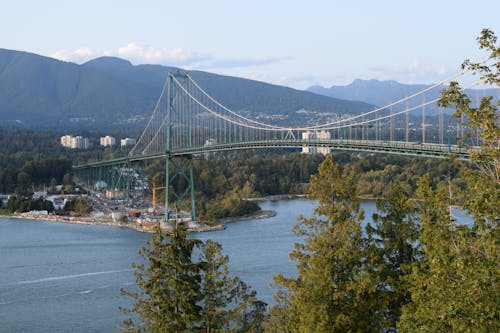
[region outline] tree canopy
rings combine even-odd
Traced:
[[[184,225],[177,225],[167,234],[158,227],[152,237],[139,252],[144,261],[139,264],[132,263],[139,291],[121,290],[122,294],[132,297],[134,303],[131,308],[121,309],[132,316],[123,323],[122,330],[132,332],[138,331],[153,332],[259,332],[266,305],[256,299],[256,293],[240,279],[229,275],[227,256],[222,255],[222,246],[211,239],[205,243],[188,237]]]

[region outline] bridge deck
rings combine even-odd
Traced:
[[[351,140],[340,139],[320,140],[306,140],[288,139],[286,140],[274,140],[250,141],[222,144],[215,144],[207,146],[195,147],[173,150],[169,152],[160,152],[149,154],[132,155],[125,157],[73,166],[73,170],[81,170],[89,168],[116,165],[131,162],[164,158],[168,155],[172,157],[217,152],[248,149],[279,148],[325,147],[335,150],[388,153],[394,154],[438,158],[446,158],[453,157],[464,160],[468,160],[471,153],[480,148],[476,147],[464,147],[456,145],[439,144],[431,143],[419,143],[395,141]]]

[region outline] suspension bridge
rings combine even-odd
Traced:
[[[441,89],[444,84],[461,76],[463,72],[385,106],[355,115],[332,114],[321,124],[307,124],[301,127],[281,126],[250,118],[225,106],[211,96],[190,77],[188,73],[179,71],[175,73],[169,73],[150,119],[135,145],[125,157],[72,166],[75,176],[89,186],[103,180],[110,187],[132,190],[137,187],[135,166],[142,161],[161,159],[165,161],[165,219],[168,220],[173,208],[190,201],[191,219],[196,221],[193,181],[193,158],[211,153],[238,150],[270,148],[298,148],[305,152],[316,152],[327,153],[333,150],[342,150],[377,153],[386,153],[437,158],[453,158],[467,159],[477,147],[459,144],[456,138],[463,137],[467,128],[459,121],[450,124],[450,117],[445,121],[443,110],[439,110],[437,127],[426,124],[426,109],[437,103],[437,99],[425,100],[425,94],[434,89]],[[422,102],[408,108],[408,102],[420,97]],[[182,189],[176,188],[173,183],[185,183]]]

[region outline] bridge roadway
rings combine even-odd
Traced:
[[[452,157],[463,160],[468,160],[471,153],[479,149],[479,147],[464,147],[456,145],[394,141],[354,140],[337,139],[321,140],[316,140],[286,139],[284,140],[270,140],[238,142],[234,143],[215,144],[206,146],[177,149],[168,152],[160,152],[145,154],[130,155],[130,156],[73,166],[74,171],[97,167],[103,167],[117,165],[131,162],[148,160],[179,156],[193,155],[206,153],[248,149],[267,148],[291,148],[314,147],[328,147],[334,150],[341,150],[367,152],[388,153],[392,154],[438,158],[447,158]]]

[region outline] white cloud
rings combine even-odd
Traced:
[[[178,48],[166,49],[168,48],[157,48],[149,46],[144,46],[134,42],[130,42],[126,46],[118,48],[116,55],[127,59],[135,63],[139,63],[162,64],[167,65],[188,66],[198,62],[207,60],[211,56],[189,50]]]
[[[49,55],[50,57],[63,61],[69,61],[71,56],[67,51],[63,50],[59,50]]]
[[[248,67],[261,66],[280,62],[290,60],[290,57],[261,57],[259,58],[233,58],[209,59],[204,63],[200,63],[200,67],[214,69],[237,68]]]
[[[126,45],[118,48],[114,51],[106,51],[94,50],[84,47],[71,51],[64,50],[60,50],[50,55],[52,57],[60,60],[81,63],[85,62],[100,56],[115,56],[127,59],[135,64],[157,64],[183,67],[187,69],[219,69],[261,66],[290,59],[286,57],[236,58],[217,58],[210,54],[202,53],[187,49],[177,47],[173,48],[157,48],[152,46],[142,45],[136,42],[130,42]]]
[[[85,47],[81,48],[80,48],[74,51],[74,55],[75,54],[82,57],[88,57],[93,55],[93,51],[89,48]]]
[[[73,51],[59,50],[49,56],[56,59],[64,61],[69,61],[79,63],[84,62],[99,56],[103,54],[100,52],[96,52],[91,49],[87,47],[82,47]]]

